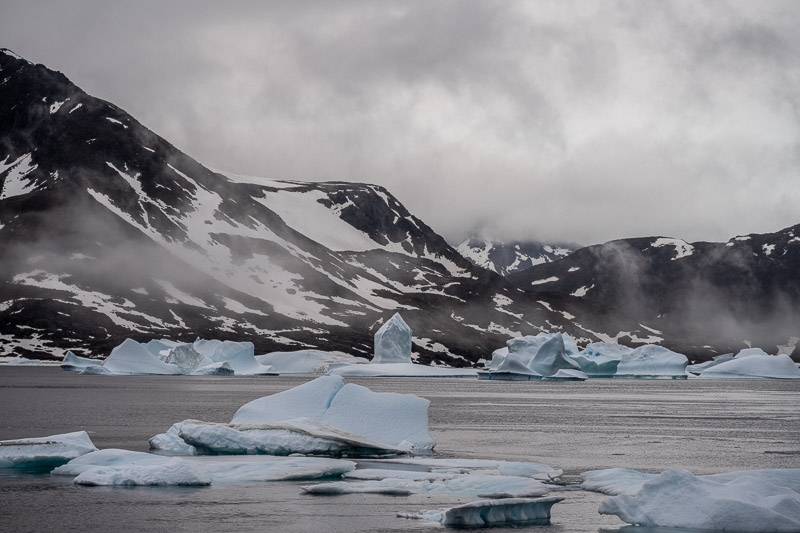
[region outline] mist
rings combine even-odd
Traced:
[[[399,2],[236,2],[223,8],[212,2],[143,2],[119,4],[82,0],[74,3],[6,1],[0,27],[4,46],[65,73],[89,93],[114,102],[205,165],[244,174],[307,181],[343,180],[384,184],[410,210],[453,243],[472,232],[503,240],[539,240],[588,244],[635,236],[660,235],[692,240],[724,241],[738,234],[773,231],[798,223],[800,150],[800,7],[792,1],[736,1],[466,2],[438,2],[430,5]]]

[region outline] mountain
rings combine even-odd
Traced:
[[[573,244],[545,244],[534,241],[515,241],[504,243],[473,236],[466,239],[456,246],[456,250],[469,261],[474,264],[493,271],[504,276],[527,269],[539,264],[555,261],[568,255],[579,247]]]
[[[597,339],[562,312],[517,289],[495,273],[471,264],[381,186],[343,182],[309,183],[240,176],[212,170],[184,154],[115,105],[86,94],[63,75],[4,51],[0,52],[0,264],[0,352],[36,357],[59,356],[65,348],[99,357],[128,336],[141,340],[157,337],[192,340],[196,337],[251,340],[259,352],[310,347],[371,355],[373,332],[398,310],[415,331],[414,349],[421,361],[471,365],[515,335],[562,328],[584,342]]]
[[[711,352],[737,351],[744,345],[758,346],[772,352],[780,350],[800,359],[800,224],[774,233],[740,236],[723,243],[698,242],[690,243],[677,239],[660,237],[625,239],[583,248],[558,261],[537,266],[506,278],[516,287],[562,308],[575,298],[592,305],[601,329],[612,330],[636,323],[652,333],[652,339],[664,339],[664,344],[680,352],[703,358]],[[622,341],[642,341],[623,331]]]

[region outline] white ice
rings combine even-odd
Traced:
[[[440,523],[445,526],[452,527],[513,526],[529,524],[545,525],[550,523],[551,509],[554,504],[565,499],[562,497],[545,497],[541,498],[509,498],[475,501],[448,509],[426,511],[416,514],[398,514],[399,517],[421,519]]]
[[[600,514],[614,514],[627,523],[652,527],[679,528],[733,532],[800,532],[800,492],[784,486],[778,485],[760,477],[743,475],[727,480],[712,479],[708,476],[697,477],[685,470],[673,469],[656,476],[644,483],[639,491],[632,495],[624,494],[610,498],[602,503],[599,509]]]
[[[728,353],[713,357],[712,360],[690,365],[687,366],[687,371],[698,375],[704,371],[709,368],[731,360],[735,357],[733,353]]]
[[[577,353],[577,347],[572,339],[568,335],[560,333],[552,334],[541,333],[535,336],[526,336],[511,339],[507,341],[508,352],[504,355],[499,351],[494,351],[488,372],[479,374],[479,378],[494,379],[543,379],[585,380],[587,376],[581,372],[579,365],[569,357],[568,353]]]
[[[181,449],[180,440],[205,452],[250,454],[257,453],[284,454],[294,453],[337,454],[394,453],[431,450],[435,444],[427,430],[429,400],[417,396],[391,393],[375,393],[365,387],[346,383],[340,376],[324,376],[289,390],[249,402],[238,410],[229,425],[187,421],[175,425],[167,433],[154,437],[150,442],[152,448],[177,453],[194,453],[191,449]]]
[[[330,370],[327,374],[348,377],[446,377],[450,378],[461,377],[475,377],[479,374],[477,370],[466,368],[435,367],[414,363],[390,363],[370,364],[338,366]]]
[[[211,477],[181,458],[171,458],[160,464],[140,464],[133,466],[94,467],[83,472],[74,479],[74,483],[79,485],[100,486],[206,486],[212,483]]]
[[[316,350],[298,350],[290,352],[273,352],[268,354],[255,356],[256,360],[261,364],[272,367],[274,371],[280,374],[323,374],[334,368],[345,365],[367,364],[366,358],[357,357],[340,352],[331,352]]]
[[[800,379],[800,370],[787,354],[770,355],[759,353],[751,353],[743,356],[739,354],[731,360],[713,366],[705,370],[700,374],[700,378],[735,379],[759,378],[780,379]]]
[[[113,349],[111,353],[102,363],[102,367],[110,373],[128,375],[141,374],[150,375],[154,374],[161,375],[177,375],[182,373],[175,364],[168,364],[158,359],[143,345],[131,339],[126,339],[123,343]]]
[[[656,378],[685,378],[688,360],[685,356],[658,345],[643,345],[628,353],[623,353],[620,360],[615,377]]]
[[[0,441],[0,468],[11,468],[49,470],[80,456],[97,450],[85,430],[71,433],[34,438],[29,438]]]
[[[532,497],[542,496],[555,488],[533,478],[513,476],[478,474],[465,474],[455,475],[444,473],[439,478],[415,479],[411,476],[386,477],[382,479],[350,482],[337,482],[323,483],[302,487],[307,494],[333,495],[363,493],[401,495],[418,494],[433,494],[472,497],[495,498]]]
[[[412,332],[410,328],[397,312],[374,334],[374,355],[372,361],[373,364],[397,363],[411,363]]]
[[[202,457],[190,457],[185,459],[196,471],[209,477],[215,483],[229,483],[306,480],[337,477],[355,470],[355,463],[350,461],[325,458],[299,457],[226,457],[204,456]],[[109,472],[113,469],[125,470],[130,473],[142,468],[168,464],[173,459],[161,455],[117,449],[105,449],[82,456],[54,470],[52,475],[78,476],[96,468],[102,468]]]
[[[90,366],[102,365],[103,360],[85,358],[75,355],[72,351],[67,351],[61,364],[61,369],[69,371],[81,371]]]
[[[260,363],[255,359],[254,352],[254,345],[250,342],[221,341],[217,340],[206,340],[198,339],[193,344],[193,348],[199,353],[207,357],[213,363],[219,363],[226,362],[234,371],[236,375],[263,375],[275,373],[273,369]]]

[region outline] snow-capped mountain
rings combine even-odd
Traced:
[[[184,154],[112,104],[90,96],[60,74],[3,50],[0,54],[0,312],[0,352],[35,356],[44,353],[60,354],[64,347],[102,356],[127,336],[144,340],[159,336],[191,341],[197,336],[254,341],[258,351],[310,347],[370,355],[373,334],[381,322],[399,310],[414,330],[414,348],[423,362],[438,361],[466,365],[488,355],[509,337],[563,327],[580,339],[593,340],[592,334],[573,327],[566,316],[509,285],[502,277],[470,263],[382,187],[358,183],[306,183],[247,177],[213,171]]]
[[[580,249],[560,261],[536,266],[506,278],[516,287],[532,294],[551,295],[542,299],[564,308],[569,308],[569,301],[579,299],[595,307],[594,316],[603,317],[601,329],[614,330],[616,325],[638,324],[650,332],[652,339],[665,339],[672,348],[691,355],[704,355],[710,348],[720,353],[737,350],[746,345],[759,346],[772,352],[779,350],[800,358],[800,224],[774,233],[739,236],[724,243],[697,242],[691,243],[672,238],[656,237],[619,240]],[[629,333],[627,339],[644,340]]]
[[[572,244],[545,244],[534,241],[514,241],[505,243],[474,236],[464,240],[456,246],[457,251],[473,264],[486,268],[504,276],[527,269],[539,264],[551,262],[562,258],[568,255],[579,247]]]

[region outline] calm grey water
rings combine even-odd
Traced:
[[[570,477],[591,469],[619,467],[655,472],[679,466],[700,474],[755,468],[800,468],[800,383],[762,380],[722,381],[700,380],[672,381],[594,380],[583,382],[504,382],[457,379],[351,379],[374,390],[412,393],[431,399],[430,431],[437,443],[437,454],[448,457],[491,458],[540,462],[564,469]],[[468,501],[459,498],[423,495],[404,497],[357,495],[326,497],[302,495],[298,483],[267,483],[189,488],[107,488],[74,486],[69,478],[0,472],[0,531],[279,531],[283,532],[434,531],[441,526],[395,517],[396,513],[444,507]],[[240,405],[256,398],[294,387],[312,377],[141,377],[83,376],[53,368],[0,367],[0,440],[53,434],[85,429],[99,448],[115,447],[146,451],[148,438],[182,419],[193,418],[227,422]],[[553,508],[552,525],[516,529],[540,532],[617,531],[623,524],[615,517],[599,516],[596,511],[604,495],[577,491],[563,493],[568,499]]]

